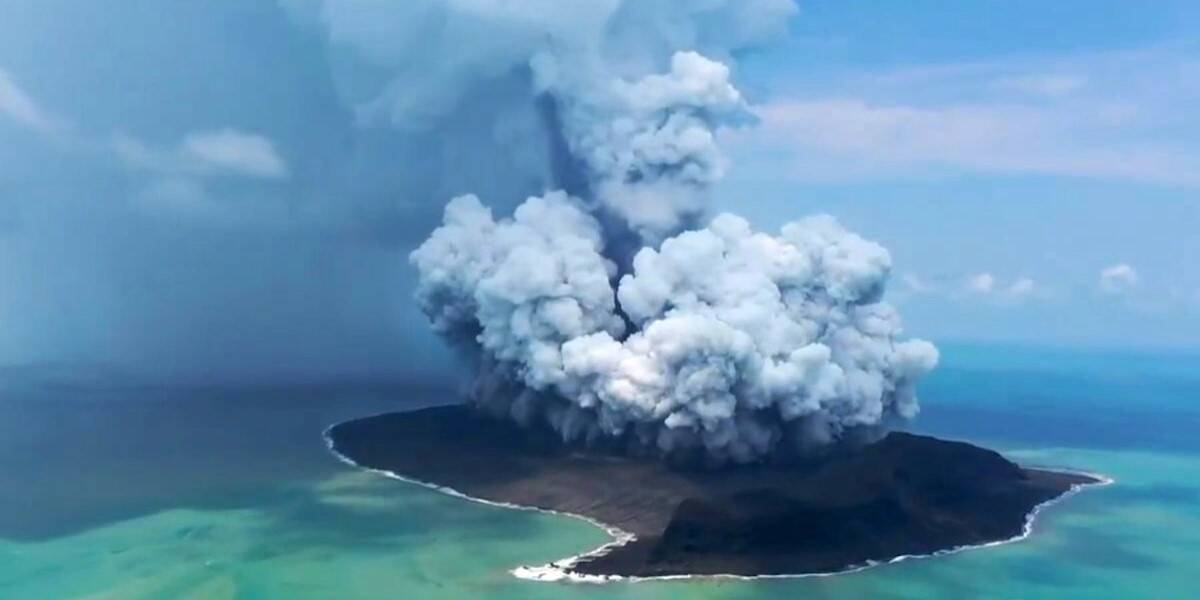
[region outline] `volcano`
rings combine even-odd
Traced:
[[[1036,508],[1080,487],[1104,482],[1100,478],[1085,474],[1021,467],[993,451],[969,444],[896,431],[871,444],[814,460],[775,462],[711,469],[673,465],[656,458],[632,456],[563,444],[555,432],[491,418],[466,405],[453,405],[359,419],[335,425],[326,434],[332,450],[352,463],[484,501],[577,515],[607,527],[619,539],[601,550],[524,572],[543,578],[592,578],[727,575],[747,576],[834,573],[914,555],[926,555],[1017,538],[1026,534]]]

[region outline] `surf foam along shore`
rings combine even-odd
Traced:
[[[325,432],[329,448],[345,463],[492,506],[546,512],[579,518],[605,529],[614,540],[589,552],[541,566],[522,566],[511,571],[518,577],[542,581],[600,582],[697,577],[739,578],[821,576],[848,572],[916,557],[933,556],[1020,540],[1030,535],[1038,511],[1089,485],[1112,483],[1100,475],[1018,467],[992,451],[961,443],[896,432],[858,451],[817,462],[707,470],[673,468],[659,461],[565,447],[551,430],[524,431],[510,422],[490,419],[465,406],[446,406],[404,413],[385,414],[334,425]]]
[[[814,573],[792,573],[749,575],[742,575],[727,573],[650,576],[592,575],[572,571],[573,566],[592,557],[605,554],[615,547],[623,545],[634,540],[635,536],[622,532],[613,533],[614,529],[581,515],[566,515],[593,523],[615,536],[613,541],[584,553],[537,566],[520,566],[509,571],[516,577],[534,581],[603,584],[603,583],[703,579],[724,579],[741,580],[825,577],[854,573],[878,566],[897,563],[913,559],[932,558],[954,554],[969,550],[990,548],[1021,541],[1031,536],[1037,516],[1045,509],[1062,501],[1089,486],[1106,486],[1115,483],[1115,479],[1095,473],[1066,469],[1059,472],[1075,473],[1094,478],[1096,482],[1073,484],[1069,490],[1060,496],[1041,503],[1028,513],[1022,532],[1012,538],[956,547],[927,554],[901,555],[885,561],[871,561],[837,571]],[[491,505],[496,503],[463,495],[459,492],[451,491],[452,495]],[[514,506],[514,508],[561,514],[531,507]],[[411,481],[387,472],[387,476],[406,481]],[[438,488],[422,482],[416,482],[424,486]]]

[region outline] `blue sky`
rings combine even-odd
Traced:
[[[750,213],[764,227],[790,212],[827,211],[891,248],[898,268],[891,293],[913,331],[943,339],[1005,340],[1080,345],[1193,346],[1200,337],[1200,271],[1192,267],[1200,256],[1200,118],[1200,46],[1193,40],[1200,25],[1200,7],[1194,3],[1062,2],[970,2],[951,9],[941,2],[806,2],[787,42],[743,60],[741,74],[760,104],[761,128],[732,137],[736,169],[720,193],[722,206]]]
[[[0,32],[0,362],[109,361],[195,375],[294,368],[339,375],[385,374],[400,360],[421,371],[445,359],[408,300],[412,277],[403,257],[434,225],[442,201],[454,194],[483,190],[494,198],[515,198],[532,184],[510,176],[526,165],[519,141],[430,145],[472,139],[470,118],[431,133],[361,121],[347,105],[356,93],[380,84],[379,68],[349,57],[275,2],[232,0],[191,3],[133,0],[116,4],[50,0],[9,0]],[[891,249],[896,266],[889,297],[900,306],[910,333],[934,339],[1071,345],[1195,347],[1200,339],[1200,145],[1200,5],[1194,2],[1013,1],[861,2],[805,1],[785,40],[740,57],[735,76],[759,115],[759,127],[725,133],[733,170],[716,192],[717,209],[737,210],[765,229],[814,212],[827,212]],[[467,99],[467,113],[487,123],[497,99],[522,92],[497,85]],[[430,352],[412,353],[413,340],[429,341]]]

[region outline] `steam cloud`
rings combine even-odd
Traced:
[[[658,240],[702,211],[701,191],[724,174],[725,162],[717,147],[713,129],[721,123],[733,123],[745,114],[741,94],[729,83],[729,68],[691,51],[674,53],[668,73],[648,75],[635,81],[616,79],[605,81],[603,74],[589,74],[565,67],[554,55],[539,55],[533,62],[535,78],[542,90],[553,95],[561,112],[562,132],[571,154],[588,174],[595,198],[643,239]]]
[[[937,351],[926,341],[895,342],[900,326],[895,310],[879,301],[891,261],[885,249],[843,229],[829,217],[816,217],[785,225],[779,237],[753,232],[742,218],[723,213],[704,229],[686,231],[663,242],[660,249],[643,248],[613,289],[617,265],[605,256],[602,228],[579,200],[554,192],[526,200],[510,219],[498,221],[473,195],[456,198],[446,208],[445,222],[411,258],[422,275],[417,298],[439,332],[461,342],[478,344],[488,366],[478,399],[524,422],[542,415],[569,440],[630,434],[666,453],[701,446],[715,458],[746,462],[770,453],[785,434],[802,444],[824,444],[854,429],[879,425],[889,416],[912,417],[917,411],[914,383],[937,362]],[[524,388],[511,396],[510,379]]]
[[[583,3],[573,11],[549,1],[446,0],[387,3],[356,0],[287,0],[297,19],[323,22],[330,39],[392,73],[392,81],[356,104],[359,118],[414,131],[454,116],[491,81],[505,81],[494,90],[510,108],[492,127],[524,166],[541,161],[545,191],[499,219],[474,195],[457,196],[446,206],[442,224],[410,257],[420,276],[415,296],[436,331],[475,358],[480,372],[473,396],[480,405],[523,422],[546,421],[570,440],[617,439],[666,453],[701,451],[715,461],[754,461],[786,444],[817,447],[916,414],[915,383],[938,361],[935,347],[923,341],[897,341],[901,326],[894,310],[881,301],[891,262],[887,250],[840,227],[831,217],[816,217],[788,224],[775,236],[754,232],[745,220],[725,213],[702,225],[708,190],[728,168],[718,146],[718,131],[752,122],[746,99],[731,83],[733,56],[782,32],[795,8],[790,0],[612,0]]]

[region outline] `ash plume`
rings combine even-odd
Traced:
[[[616,265],[604,255],[603,229],[581,201],[556,192],[526,200],[510,219],[496,220],[474,196],[457,197],[447,206],[444,224],[411,257],[421,276],[417,299],[437,330],[482,354],[481,376],[475,400],[521,421],[543,418],[569,441],[628,436],[665,454],[701,448],[714,459],[750,462],[773,452],[781,441],[809,448],[836,441],[856,430],[875,428],[894,417],[909,418],[917,413],[915,382],[937,363],[937,350],[924,340],[897,341],[901,326],[896,312],[880,299],[891,262],[887,250],[840,227],[831,217],[814,217],[785,225],[778,237],[754,232],[741,217],[719,214],[707,227],[678,234],[635,255],[631,272],[615,280]]]
[[[937,363],[937,350],[924,340],[900,341],[900,317],[882,299],[892,260],[885,249],[846,230],[830,217],[812,217],[785,225],[774,235],[754,231],[739,217],[725,213],[705,222],[706,195],[728,168],[718,144],[719,130],[752,122],[746,99],[732,83],[734,55],[779,31],[794,8],[787,0],[681,2],[672,0],[595,2],[573,15],[535,0],[419,2],[383,13],[410,12],[406,22],[438,25],[408,32],[399,46],[364,29],[364,3],[331,0],[321,5],[333,39],[358,47],[398,73],[392,84],[360,106],[360,118],[390,118],[397,127],[418,128],[499,73],[511,73],[528,88],[526,102],[539,117],[546,192],[528,198],[508,216],[497,217],[476,195],[457,196],[446,205],[442,223],[409,258],[419,274],[415,298],[437,332],[471,356],[478,371],[473,400],[492,411],[525,422],[546,422],[570,441],[622,440],[667,455],[698,452],[717,462],[752,462],[783,448],[815,449],[917,414],[916,382]],[[441,57],[432,71],[419,74],[405,52],[421,46]],[[475,45],[465,39],[486,32],[487,40]]]
[[[606,76],[603,69],[574,69],[552,54],[537,55],[532,62],[537,86],[553,97],[559,108],[561,132],[570,152],[588,176],[595,203],[622,221],[628,229],[644,240],[658,241],[702,212],[704,188],[722,178],[726,166],[713,134],[720,124],[734,124],[748,116],[740,93],[729,83],[730,68],[689,50],[673,54],[667,73],[649,75],[630,81]]]

